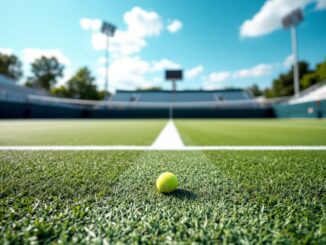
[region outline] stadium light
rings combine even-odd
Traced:
[[[299,73],[297,45],[297,32],[296,27],[299,23],[303,21],[304,17],[301,9],[296,9],[284,17],[282,21],[282,24],[285,29],[287,29],[291,28],[292,42],[292,51],[294,59],[293,65],[294,79],[294,88],[295,96],[299,96],[300,92],[299,81]]]
[[[105,93],[108,94],[108,89],[109,79],[108,75],[109,69],[109,37],[113,37],[115,33],[116,29],[116,25],[115,27],[113,24],[103,21],[101,29],[101,31],[105,36],[106,34],[106,65],[105,82]]]

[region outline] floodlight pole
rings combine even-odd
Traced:
[[[283,27],[286,29],[291,29],[292,43],[292,54],[294,59],[293,62],[293,68],[294,88],[294,93],[295,97],[300,95],[299,74],[298,58],[297,41],[297,31],[296,29],[298,24],[303,21],[304,17],[301,9],[295,9],[284,17],[283,16],[282,23]]]
[[[109,75],[109,35],[106,35],[106,56],[105,54],[106,58],[106,64],[105,81],[105,91],[107,97],[109,93],[108,91]]]
[[[299,96],[300,92],[299,81],[299,72],[298,59],[297,40],[297,36],[296,25],[294,25],[291,27],[292,43],[292,51],[294,60],[293,61],[293,66],[294,84],[294,90],[295,96]]]
[[[173,107],[176,100],[176,80],[172,80],[172,87],[173,85],[172,92],[172,102],[170,108],[170,118],[172,121],[173,117]]]
[[[176,80],[174,80],[172,81],[173,87],[173,91],[175,94],[176,90]]]
[[[106,44],[105,49],[106,54],[105,55],[106,59],[105,64],[106,62],[105,73],[105,86],[104,90],[106,97],[105,99],[107,99],[109,94],[108,88],[109,82],[109,38],[114,36],[114,34],[116,30],[116,26],[115,26],[110,23],[104,21],[102,24],[101,32],[106,36]]]
[[[173,107],[172,102],[169,109],[169,119],[172,120],[173,118]]]

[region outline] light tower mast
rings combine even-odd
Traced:
[[[285,29],[291,29],[292,41],[292,54],[294,59],[293,63],[294,81],[294,92],[295,96],[299,96],[300,92],[299,77],[298,54],[297,41],[297,26],[303,19],[304,18],[301,9],[296,9],[284,17],[282,21],[282,24]]]
[[[108,76],[109,70],[109,37],[113,37],[115,33],[116,29],[116,25],[115,27],[113,24],[103,21],[101,31],[106,37],[106,47],[105,51],[106,63],[105,82],[105,86],[104,90],[106,94],[106,97],[108,96],[109,82],[109,74]],[[108,98],[104,98],[106,99]]]

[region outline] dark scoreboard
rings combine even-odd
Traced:
[[[168,80],[175,80],[173,81],[182,80],[183,78],[183,71],[181,70],[166,70],[165,73],[165,79]]]

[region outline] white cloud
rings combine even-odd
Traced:
[[[111,39],[109,48],[110,52],[116,53],[124,55],[128,55],[136,53],[138,53],[147,45],[146,41],[142,38],[133,34],[133,33],[129,32],[117,31],[116,35]]]
[[[109,51],[116,54],[123,55],[128,55],[140,52],[142,48],[146,46],[147,44],[145,40],[137,36],[136,36],[129,32],[124,31],[120,31],[118,30],[115,35],[114,37],[109,40]],[[106,48],[106,44],[107,40],[105,35],[101,33],[95,32],[92,35],[92,45],[95,50],[103,50]]]
[[[191,69],[187,70],[186,69],[185,76],[188,79],[192,79],[198,76],[203,72],[204,68],[204,67],[200,65],[198,66],[197,66]]]
[[[271,73],[272,69],[272,65],[266,64],[260,64],[248,69],[242,69],[234,72],[233,75],[234,78],[244,78],[255,77],[259,77],[267,75]]]
[[[214,72],[208,75],[208,77],[203,77],[203,84],[206,90],[207,89],[215,89],[219,87],[217,84],[225,81],[231,79],[239,79],[243,78],[260,77],[265,76],[271,73],[273,68],[273,66],[268,64],[259,64],[251,68],[243,69],[242,69],[234,71],[228,71]]]
[[[157,12],[153,11],[147,11],[139,7],[133,7],[132,9],[124,14],[124,20],[128,27],[127,30],[134,35],[139,37],[158,36],[162,30],[163,28],[163,23],[161,18]]]
[[[117,30],[113,38],[110,38],[109,43],[109,51],[118,56],[125,55],[129,55],[133,54],[138,53],[147,45],[146,38],[154,36],[159,36],[163,28],[163,24],[162,19],[157,12],[153,11],[147,11],[139,7],[135,7],[128,11],[124,15],[124,21],[127,26],[126,30]],[[96,50],[104,50],[106,47],[106,36],[98,31],[100,29],[101,23],[99,20],[89,19],[84,18],[80,20],[81,27],[86,30],[92,30],[92,47]]]
[[[106,48],[106,36],[104,34],[96,32],[95,31],[92,35],[92,47],[96,50],[102,50]]]
[[[161,18],[156,12],[152,11],[148,11],[144,10],[139,7],[135,7],[124,14],[124,20],[127,25],[127,30],[117,30],[113,38],[109,39],[109,51],[115,54],[120,55],[129,55],[139,53],[147,44],[144,37],[158,36],[162,30],[163,26]],[[81,21],[81,25],[83,29],[88,30],[90,29],[94,31],[92,34],[92,45],[95,50],[102,50],[106,48],[106,36],[95,30],[98,30],[97,26],[98,20],[82,19]]]
[[[98,57],[97,63],[101,65],[104,64],[106,64],[106,57],[100,57],[99,59]]]
[[[109,68],[109,79],[110,87],[116,89],[127,89],[146,88],[151,87],[163,80],[155,74],[158,72],[168,68],[179,68],[180,66],[174,62],[166,59],[163,59],[159,61],[155,61],[149,62],[144,60],[139,57],[122,56],[116,59],[112,62]],[[98,67],[97,72],[98,75],[103,78],[106,72],[105,67]]]
[[[321,10],[326,9],[326,0],[319,0],[316,5],[316,9],[318,10]]]
[[[265,35],[274,31],[282,27],[281,21],[284,16],[293,10],[297,8],[302,8],[308,4],[316,0],[267,0],[261,8],[258,13],[254,15],[251,19],[246,20],[240,27],[240,33],[241,37],[255,37]]]
[[[44,56],[48,58],[54,57],[62,64],[66,65],[70,65],[71,63],[70,59],[62,53],[63,52],[59,49],[45,50],[32,48],[28,48],[23,50],[23,60],[28,63],[32,63],[33,62],[37,59],[42,58],[40,57]]]
[[[183,25],[181,21],[177,20],[173,20],[167,27],[167,28],[169,32],[174,33],[178,31],[182,28]]]
[[[156,61],[152,62],[151,71],[153,72],[162,71],[166,69],[179,69],[180,67],[180,65],[174,62],[167,59],[161,59],[160,61]]]
[[[135,89],[140,87],[143,88],[150,87],[151,83],[146,80],[145,76],[148,71],[150,67],[149,63],[137,57],[135,58],[128,57],[124,57],[115,61],[111,66],[109,70],[109,75],[111,83],[114,88],[131,89]]]
[[[96,31],[100,30],[100,29],[102,25],[102,21],[98,19],[94,19],[84,18],[80,20],[80,25],[82,29],[87,30],[91,30]]]
[[[123,57],[123,58],[115,60],[109,68],[109,72],[110,84],[115,88],[134,89],[140,87],[150,87],[152,84],[145,79],[145,74],[149,71],[150,67],[149,63],[143,60],[138,57],[133,58],[131,57]]]
[[[294,58],[293,54],[289,54],[291,55],[287,56],[283,63],[283,66],[286,68],[288,68],[292,66],[294,62]]]
[[[140,87],[149,87],[154,85],[161,81],[157,73],[169,68],[172,69],[180,68],[180,65],[170,60],[164,59],[148,62],[135,55],[141,52],[142,49],[147,46],[147,38],[161,35],[164,25],[161,17],[156,11],[148,11],[138,7],[134,7],[125,13],[123,18],[126,25],[126,30],[121,29],[117,30],[114,37],[110,38],[109,41],[110,60],[109,73],[110,87],[124,89],[134,89]],[[80,24],[83,29],[92,31],[92,47],[96,50],[106,50],[107,42],[106,36],[99,32],[94,20],[88,19],[81,19]],[[103,83],[103,79],[106,71],[104,66],[105,62],[105,58],[101,57],[97,62],[99,66],[97,69],[97,74],[101,77],[98,81]],[[161,78],[162,74],[159,75]]]
[[[12,55],[13,54],[13,50],[9,48],[0,48],[0,53],[1,53],[5,55]]]
[[[222,82],[230,78],[231,78],[231,72],[227,71],[224,71],[220,72],[214,72],[210,74],[206,80],[211,83]]]

